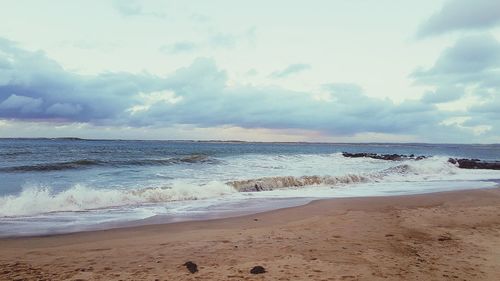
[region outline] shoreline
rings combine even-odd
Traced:
[[[500,234],[500,188],[492,188],[382,197],[337,198],[316,200],[304,205],[230,218],[148,225],[46,236],[0,238],[0,280],[24,279],[82,280],[135,280],[139,279],[162,280],[229,280],[256,279],[248,271],[253,265],[263,265],[268,272],[258,276],[265,279],[324,280],[493,280],[500,272]],[[191,260],[197,263],[200,271],[195,274],[190,274],[182,264]]]
[[[36,233],[10,234],[0,235],[0,240],[5,239],[27,238],[48,237],[84,233],[135,228],[147,226],[173,224],[193,222],[194,223],[202,223],[208,221],[217,220],[232,219],[250,216],[287,209],[301,207],[315,202],[316,201],[345,199],[344,200],[356,199],[383,198],[414,196],[430,194],[439,194],[443,193],[480,190],[484,190],[500,188],[500,180],[488,180],[497,184],[495,186],[448,190],[447,189],[435,191],[427,191],[416,193],[389,195],[348,196],[330,197],[323,198],[319,197],[299,197],[255,198],[232,204],[236,205],[253,201],[268,202],[259,206],[250,204],[241,210],[232,209],[230,210],[209,212],[196,215],[187,215],[181,218],[169,215],[156,215],[142,219],[108,222],[77,227],[73,226],[71,230],[62,231],[57,228],[55,230]],[[271,203],[279,204],[279,206],[270,207]]]

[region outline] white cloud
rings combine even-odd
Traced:
[[[160,103],[175,104],[182,101],[182,96],[176,96],[174,92],[168,90],[160,91],[146,93],[139,93],[138,98],[142,102],[139,104],[137,104],[125,110],[133,115],[140,112],[144,111],[148,111],[152,106]]]

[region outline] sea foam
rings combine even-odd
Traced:
[[[111,208],[177,201],[217,198],[239,192],[250,193],[290,189],[301,189],[305,187],[325,186],[333,189],[337,187],[354,186],[363,183],[378,183],[444,181],[486,180],[492,178],[498,178],[500,174],[498,171],[460,169],[455,165],[447,161],[448,157],[431,157],[418,161],[412,160],[394,161],[389,168],[380,166],[380,170],[371,172],[349,173],[341,175],[327,175],[271,176],[259,178],[248,178],[225,181],[211,181],[206,183],[172,182],[165,186],[136,189],[119,189],[93,188],[80,184],[76,184],[65,190],[58,192],[47,186],[27,186],[19,194],[0,197],[0,217],[28,216],[32,215],[55,212],[85,211],[96,209]],[[339,154],[329,156],[337,163],[349,165],[355,164],[354,169],[363,165],[363,159],[339,159]],[[306,197],[311,196],[315,190],[308,188],[300,195]],[[271,162],[265,165],[279,165],[283,163],[281,158],[276,164]],[[366,160],[373,164],[384,160]],[[320,158],[315,157],[325,162],[329,157],[324,156]]]
[[[162,187],[138,189],[134,190],[112,189],[96,189],[77,184],[70,188],[56,194],[50,187],[37,186],[25,187],[20,194],[0,197],[0,217],[25,216],[52,212],[85,211],[87,210],[153,203],[188,200],[195,200],[216,197],[235,192],[234,188],[223,183],[214,181],[201,186],[197,185],[182,183],[175,183],[170,187]]]

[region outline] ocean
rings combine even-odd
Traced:
[[[0,236],[38,235],[108,228],[129,225],[225,217],[304,204],[318,198],[400,195],[466,189],[496,187],[500,179],[500,171],[461,169],[447,160],[451,158],[470,158],[492,161],[500,160],[500,145],[424,144],[339,144],[164,141],[81,140],[77,139],[0,139]],[[342,156],[342,152],[358,153],[363,152],[386,154],[424,155],[429,158],[417,161],[413,160],[391,161],[366,158],[350,158]]]

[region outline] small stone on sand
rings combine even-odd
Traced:
[[[250,271],[251,274],[259,274],[264,273],[267,271],[263,268],[265,267],[259,266],[254,266]]]
[[[191,261],[189,261],[185,263],[182,265],[186,266],[186,267],[189,271],[190,272],[193,274],[197,272],[198,272],[197,264],[196,264]]]

